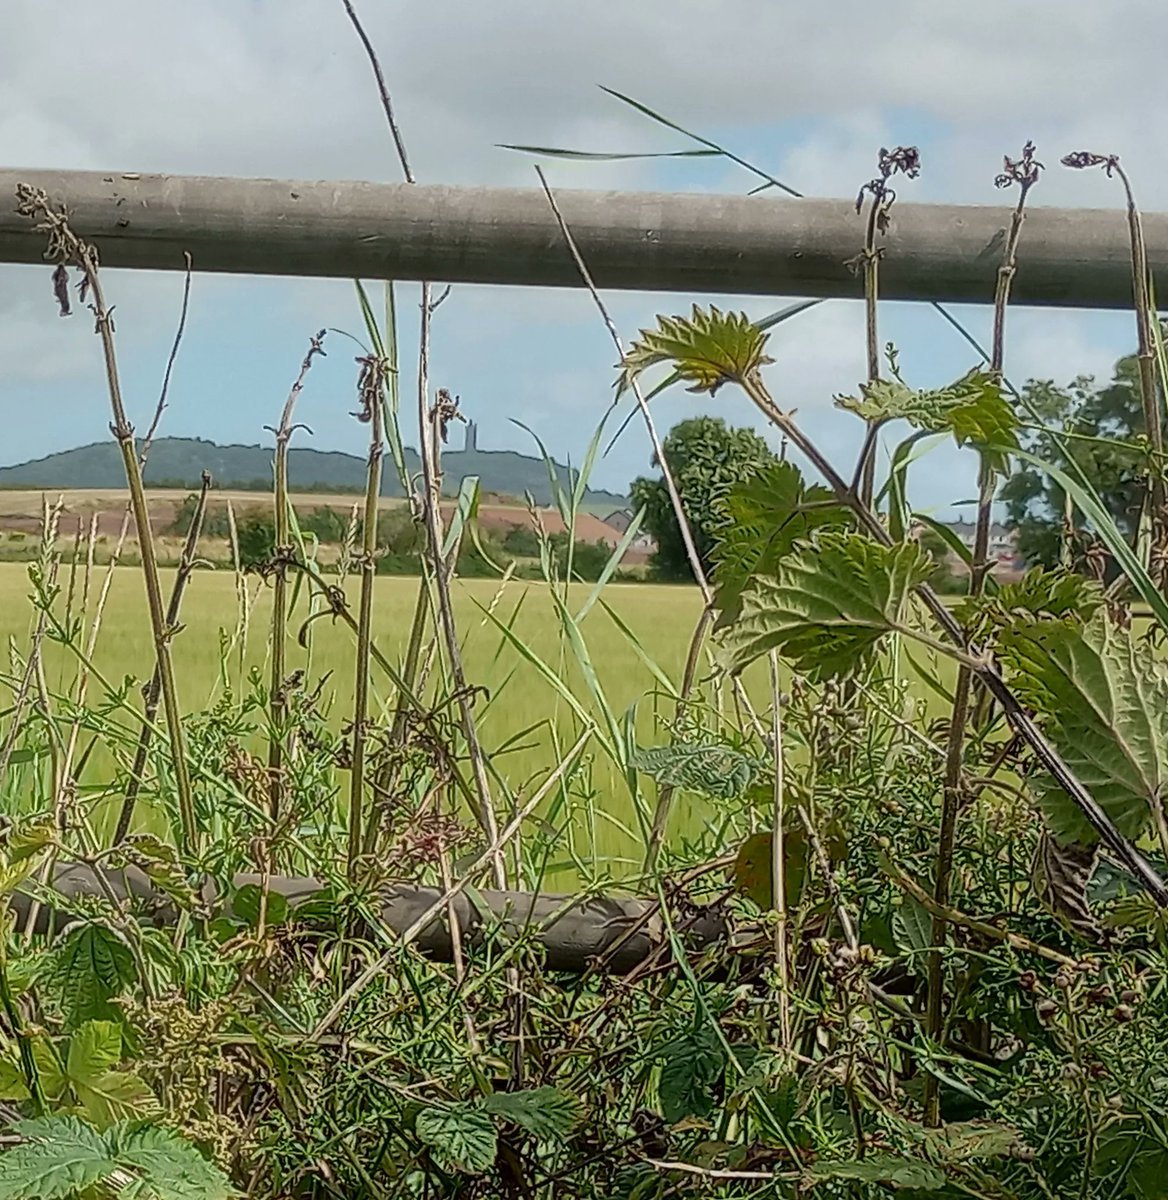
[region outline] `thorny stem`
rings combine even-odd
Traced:
[[[772,697],[772,730],[774,778],[772,824],[772,896],[776,915],[775,948],[780,990],[780,1029],[784,1053],[791,1051],[790,992],[786,890],[785,823],[785,766],[782,723],[782,698],[777,654],[772,651],[769,660]]]
[[[979,647],[968,643],[963,629],[939,595],[927,584],[919,584],[913,589],[952,646],[963,652],[976,667],[976,674],[999,705],[1011,727],[1081,811],[1105,845],[1161,907],[1168,907],[1168,887],[1129,839],[1123,836],[1089,791],[1072,772],[1027,713],[992,662]],[[749,398],[809,461],[844,505],[852,509],[861,528],[882,546],[893,546],[893,538],[870,509],[864,507],[826,457],[793,420],[792,416],[779,410],[757,371],[738,380]]]
[[[281,815],[284,780],[283,761],[287,714],[286,676],[287,598],[287,567],[293,555],[289,520],[288,453],[290,438],[297,427],[292,423],[295,407],[314,357],[325,354],[322,344],[326,331],[322,329],[313,337],[283,408],[279,427],[275,432],[274,485],[274,519],[273,600],[270,683],[270,707],[271,733],[269,743],[269,816],[274,828]]]
[[[112,314],[106,303],[101,282],[96,249],[75,235],[64,212],[54,210],[45,191],[20,183],[17,188],[18,210],[24,215],[39,220],[38,228],[49,235],[48,258],[57,260],[61,267],[69,261],[81,270],[103,350],[112,417],[111,429],[120,449],[130,492],[168,732],[182,834],[181,852],[188,855],[197,853],[200,842],[170,644],[174,631],[167,622],[142,475],[135,447],[134,430],[126,415],[117,363]]]
[[[370,432],[364,512],[357,639],[352,750],[351,760],[348,853],[347,869],[350,882],[356,881],[364,831],[363,810],[366,748],[368,736],[368,708],[373,597],[375,580],[378,508],[381,486],[384,443],[381,396],[384,383],[385,364],[374,355],[359,359],[361,370],[358,382],[360,409],[358,419],[370,425]]]
[[[947,933],[944,909],[949,900],[955,850],[957,820],[965,794],[963,785],[965,736],[969,717],[974,672],[964,663],[958,669],[949,729],[941,816],[936,855],[934,898],[938,907],[934,910],[927,966],[926,1031],[935,1044],[940,1042],[944,1015],[944,949]],[[1000,187],[1018,184],[1019,192],[997,277],[990,368],[993,379],[1000,382],[1003,372],[1005,323],[1012,283],[1017,267],[1017,252],[1029,191],[1037,181],[1043,165],[1034,159],[1034,145],[1028,141],[1018,162],[1006,157],[1004,172],[994,181]],[[982,592],[990,567],[988,549],[996,475],[991,458],[983,452],[979,466],[979,499],[969,582],[969,595],[974,598]],[[926,1075],[924,1094],[925,1124],[935,1126],[940,1124],[940,1092],[936,1075]]]
[[[112,843],[115,847],[127,837],[132,820],[151,742],[159,705],[161,686],[157,665],[145,693],[144,719]],[[172,627],[178,624],[183,596],[194,570],[198,545],[204,521],[211,478],[210,473],[204,472],[199,497],[183,547],[167,611],[167,623]]]

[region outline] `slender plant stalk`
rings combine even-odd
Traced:
[[[773,650],[769,657],[772,698],[772,732],[774,775],[772,830],[772,894],[776,916],[775,937],[775,952],[779,975],[780,997],[780,1030],[784,1053],[791,1052],[790,990],[786,886],[785,822],[785,762],[783,744],[782,698],[777,654]]]
[[[348,848],[348,874],[350,881],[356,881],[363,840],[363,802],[366,748],[368,733],[368,708],[373,599],[375,580],[378,508],[381,487],[384,434],[382,424],[383,362],[371,354],[361,361],[362,369],[358,387],[361,406],[359,417],[370,424],[370,439],[367,466],[357,638]]]
[[[284,753],[287,714],[286,667],[288,563],[293,551],[290,524],[290,502],[288,479],[288,453],[290,440],[298,426],[293,423],[294,410],[313,360],[324,353],[322,343],[326,331],[322,329],[314,336],[284,405],[279,426],[275,431],[274,478],[274,509],[275,543],[272,565],[273,599],[269,701],[271,728],[268,763],[269,816],[273,829],[281,817],[284,788]]]
[[[933,912],[929,954],[927,960],[926,1032],[934,1044],[940,1044],[944,1022],[944,953],[947,931],[944,909],[949,903],[958,817],[964,796],[964,748],[975,672],[963,663],[958,669],[948,735],[945,778],[935,866],[934,897],[937,907]],[[999,187],[1017,183],[1019,191],[996,280],[990,374],[999,384],[1003,374],[1005,325],[1012,283],[1017,269],[1017,254],[1028,194],[1038,179],[1041,165],[1034,160],[1034,145],[1028,142],[1019,161],[1005,160],[1005,171],[996,181]],[[979,464],[979,499],[969,579],[969,596],[980,596],[991,567],[987,554],[997,476],[990,455],[982,453]],[[937,1077],[929,1072],[924,1081],[924,1120],[930,1126],[940,1125],[940,1095]]]
[[[914,586],[914,591],[950,643],[949,653],[956,653],[975,665],[976,674],[999,705],[1011,727],[1080,810],[1105,845],[1161,907],[1168,907],[1168,887],[1131,841],[1123,836],[1089,791],[1066,764],[1023,707],[988,656],[978,647],[969,643],[963,629],[940,596],[927,583]],[[878,518],[860,503],[858,496],[811,439],[776,403],[756,370],[737,381],[762,414],[777,427],[806,458],[840,500],[852,510],[860,527],[882,546],[893,546],[893,539]]]
[[[172,628],[167,625],[156,556],[141,470],[135,447],[134,430],[126,415],[117,363],[112,314],[105,301],[95,248],[76,236],[63,212],[54,210],[45,191],[22,184],[17,187],[19,212],[38,220],[38,228],[49,235],[48,257],[62,264],[69,262],[81,269],[103,350],[109,396],[113,418],[112,430],[120,450],[127,479],[142,562],[142,568],[170,746],[182,836],[181,850],[190,856],[197,852],[201,839],[197,824],[171,652]]]
[[[137,802],[157,715],[161,693],[160,674],[157,665],[145,692],[144,718],[113,838],[113,845],[121,843],[128,834]],[[172,589],[167,611],[167,622],[172,628],[178,624],[183,597],[195,569],[198,544],[204,522],[211,479],[210,473],[204,472],[199,496],[186,537]]]
[[[690,641],[685,670],[675,709],[675,719],[679,724],[684,718],[696,678],[701,649],[713,618],[714,593],[708,581],[670,464],[647,401],[637,380],[632,379],[631,387],[640,410],[653,448],[655,460],[660,467],[692,573],[702,595],[704,607]],[[621,358],[625,353],[622,340],[592,278],[591,274],[541,169],[537,165],[536,172],[569,251]],[[675,789],[671,784],[660,787],[651,825],[644,866],[645,874],[653,874],[664,842]],[[734,686],[740,701],[758,726],[758,719],[740,682],[736,680]]]

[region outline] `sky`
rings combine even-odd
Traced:
[[[1029,137],[1048,166],[1033,203],[1121,209],[1117,183],[1057,165],[1064,152],[1083,148],[1121,155],[1145,210],[1168,209],[1168,164],[1154,140],[1168,11],[1145,0],[986,0],[971,6],[929,0],[836,1],[829,7],[778,0],[539,0],[429,0],[356,0],[382,62],[419,182],[537,187],[532,158],[499,148],[500,142],[626,152],[682,150],[688,143],[601,91],[610,86],[729,148],[810,196],[852,197],[873,172],[881,146],[918,145],[923,173],[898,187],[903,201],[1002,203],[992,178]],[[0,7],[0,165],[18,167],[290,178],[399,180],[399,169],[367,61],[339,0],[155,0],[4,0]],[[526,424],[559,459],[579,462],[612,397],[615,350],[586,292],[457,285],[434,316],[431,374],[478,424],[480,447],[536,451]],[[319,328],[362,333],[353,281],[197,275],[161,434],[266,445],[312,334]],[[110,436],[99,345],[86,317],[58,318],[46,267],[0,266],[0,466]],[[832,405],[864,377],[862,304],[827,301],[775,330],[767,379],[775,396],[848,474],[859,443],[858,421]],[[1008,321],[1006,374],[1066,382],[1083,373],[1103,379],[1135,340],[1131,314],[1016,308]],[[116,306],[119,351],[130,418],[144,428],[152,415],[181,307],[180,274],[108,271],[106,294]],[[616,163],[544,161],[552,188],[745,192],[757,181],[724,159]],[[299,402],[300,445],[362,453],[367,430],[353,419],[357,344],[331,331]],[[884,304],[880,340],[896,342],[905,378],[922,388],[947,383],[976,362],[968,346],[928,305]],[[910,493],[919,509],[956,516],[974,491],[971,453],[942,447],[916,465]],[[661,430],[702,411],[763,428],[746,401],[724,389],[714,398],[671,392],[653,402]],[[651,465],[645,429],[635,420],[594,469],[595,485],[619,491]],[[605,296],[626,341],[661,312],[688,312],[689,295],[625,293]],[[399,285],[404,396],[413,396],[418,287]],[[701,297],[760,317],[785,305],[784,297]],[[988,306],[953,309],[983,341],[990,327]],[[417,444],[416,424],[406,416],[405,440]]]

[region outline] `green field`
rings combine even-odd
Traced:
[[[567,680],[575,696],[588,699],[583,677],[560,633],[552,597],[541,582],[454,581],[454,595],[468,681],[489,689],[490,699],[477,702],[481,736],[496,772],[519,796],[528,795],[557,763],[556,734],[564,746],[573,740],[579,725],[556,690],[482,611],[486,606],[513,629],[517,638]],[[193,576],[182,611],[183,628],[173,645],[183,711],[207,708],[221,693],[220,630],[233,634],[240,620],[235,581],[231,572],[204,570]],[[670,717],[674,708],[629,640],[600,604],[583,619],[582,630],[600,685],[619,718],[634,703],[638,704],[638,733],[642,743],[666,740],[657,716]],[[620,615],[647,654],[671,680],[678,681],[701,601],[695,588],[614,584],[604,591],[604,600]],[[620,875],[641,862],[643,846],[625,785],[610,760],[600,751],[592,759],[574,835],[576,851]],[[129,674],[142,681],[152,669],[152,651],[141,571],[116,568],[97,637],[94,664],[104,681],[118,687]],[[311,681],[331,671],[324,693],[337,728],[351,713],[355,641],[347,628],[324,617],[312,625],[311,658],[290,638],[290,668],[308,667]],[[377,578],[374,626],[377,645],[393,661],[400,661],[412,616],[418,581],[386,576]],[[25,650],[35,618],[26,566],[0,563],[0,633]],[[247,580],[250,610],[242,671],[265,666],[272,591],[253,576]],[[59,645],[46,643],[45,655],[49,692],[66,691],[76,672],[77,657]],[[709,816],[698,801],[686,797],[678,812],[676,834]],[[393,700],[392,687],[374,667],[375,702],[382,712]],[[99,753],[88,763],[86,783],[110,776],[111,762]],[[95,571],[87,608],[92,617],[105,571]],[[572,608],[580,606],[591,590],[582,585],[571,589]],[[241,679],[239,657],[232,654],[229,681],[237,688]],[[90,682],[89,703],[101,703],[103,686],[97,678]],[[308,611],[302,601],[292,623],[293,634]],[[67,597],[62,594],[54,611],[64,614]],[[164,571],[163,588],[168,593],[172,576]],[[350,580],[349,595],[355,602],[357,585]],[[62,567],[61,583],[68,587],[67,567]]]

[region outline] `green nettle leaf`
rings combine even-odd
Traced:
[[[497,1150],[497,1132],[489,1114],[473,1104],[461,1102],[442,1108],[426,1108],[417,1115],[415,1129],[419,1138],[429,1149],[435,1160],[445,1168],[472,1174],[480,1174],[488,1170],[494,1163]]]
[[[543,1086],[512,1093],[495,1093],[486,1098],[483,1105],[484,1111],[510,1122],[541,1139],[560,1139],[571,1133],[581,1117],[581,1106],[574,1097],[552,1086]]]
[[[48,1118],[17,1123],[15,1129],[26,1141],[0,1156],[0,1200],[71,1200],[108,1177],[118,1168],[106,1141],[100,1133],[73,1116],[55,1116]]]
[[[836,405],[869,421],[881,423],[902,419],[924,432],[950,431],[959,445],[1012,447],[1016,445],[1017,415],[1002,393],[1000,384],[983,368],[975,368],[951,385],[938,390],[914,390],[897,378],[860,385],[861,397],[836,396]]]
[[[805,485],[799,469],[789,462],[780,461],[758,467],[750,479],[732,487],[716,506],[722,519],[713,550],[715,603],[720,612],[715,628],[725,628],[740,616],[742,591],[756,574],[773,574],[782,560],[791,553],[798,542],[805,541],[819,528],[851,526],[851,514],[838,502],[829,488]]]
[[[910,896],[905,896],[893,915],[892,922],[893,937],[897,947],[902,953],[912,955],[913,966],[923,967],[923,959],[921,955],[932,946],[932,917],[920,902]]]
[[[674,745],[636,749],[630,760],[637,769],[650,776],[660,785],[698,792],[719,799],[732,799],[740,796],[749,788],[760,768],[759,761],[722,743],[679,743]]]
[[[807,1181],[811,1186],[823,1182],[844,1180],[888,1185],[897,1190],[914,1189],[937,1191],[946,1187],[947,1178],[943,1170],[922,1161],[891,1155],[874,1155],[861,1160],[820,1160],[807,1170]]]
[[[741,618],[723,635],[720,659],[724,668],[736,674],[772,649],[789,659],[799,672],[813,680],[850,673],[862,664],[883,636],[901,628],[901,614],[910,590],[928,579],[934,567],[928,555],[913,542],[884,547],[859,534],[828,531],[798,548],[780,564],[774,575],[755,578],[743,594]]]
[[[0,1156],[0,1200],[87,1200],[99,1196],[116,1196],[121,1200],[232,1200],[240,1195],[225,1174],[205,1159],[197,1149],[172,1132],[136,1121],[123,1123],[102,1134],[73,1115],[58,1115],[17,1123],[14,1128],[26,1141]]]
[[[713,1087],[722,1079],[725,1068],[725,1052],[715,1029],[708,1025],[704,1025],[666,1044],[660,1053],[663,1059],[658,1086],[662,1114],[667,1122],[673,1124],[687,1117],[707,1117],[715,1110]]]
[[[981,640],[998,630],[1025,623],[1062,622],[1072,628],[1091,619],[1104,603],[1103,591],[1096,582],[1061,567],[1049,569],[1033,567],[1018,581],[1000,585],[995,593],[964,598],[955,608],[955,614],[973,640]]]
[[[80,927],[68,936],[57,955],[53,971],[53,982],[59,994],[69,1028],[74,1029],[90,1019],[120,1021],[122,1013],[112,1002],[136,979],[136,969],[131,952],[115,934],[103,925],[92,923]]]
[[[124,1119],[146,1117],[159,1111],[158,1101],[147,1084],[137,1074],[115,1070],[122,1054],[122,1036],[120,1026],[110,1021],[88,1021],[76,1031],[70,1041],[65,1070],[67,1081],[85,1117],[99,1129],[107,1128]]]
[[[231,905],[232,915],[253,927],[258,927],[262,896],[261,887],[251,884],[246,884],[238,889],[232,898]],[[269,891],[266,912],[266,925],[274,927],[287,923],[292,913],[287,898],[279,894]]]
[[[623,394],[646,368],[661,363],[671,363],[680,378],[692,384],[688,391],[713,393],[726,382],[741,382],[753,375],[764,365],[774,361],[763,353],[769,336],[743,313],[723,313],[715,306],[703,311],[695,303],[690,317],[659,317],[656,330],[642,330],[624,356],[617,394]]]
[[[124,1122],[108,1132],[106,1138],[120,1167],[131,1171],[138,1177],[137,1182],[121,1192],[124,1200],[204,1200],[230,1200],[241,1195],[225,1174],[193,1145],[168,1129],[139,1122]]]
[[[1073,773],[1082,781],[1123,836],[1136,840],[1150,828],[1154,805],[1163,804],[1168,786],[1168,666],[1138,645],[1130,630],[1117,629],[1101,613],[1078,630],[1062,624],[1020,624],[1002,631],[998,652],[1017,697],[1036,712],[1039,723]],[[1050,832],[1060,845],[1094,846],[1099,837],[1077,807],[1052,780],[1039,779],[1040,799]]]

